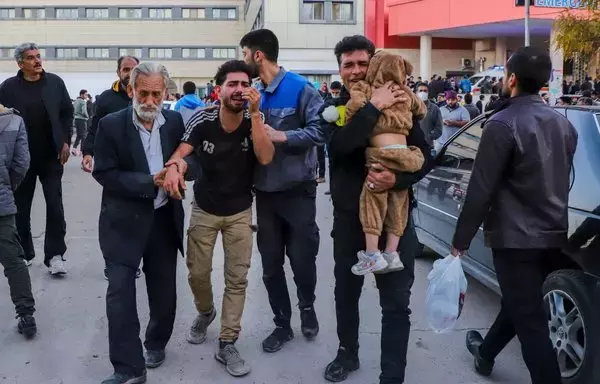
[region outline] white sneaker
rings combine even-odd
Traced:
[[[361,276],[370,273],[383,270],[387,268],[388,264],[380,252],[378,252],[372,256],[368,256],[364,251],[360,251],[357,255],[359,260],[356,264],[352,266],[351,270],[353,274]]]
[[[378,271],[374,273],[383,274],[402,270],[404,269],[404,265],[400,259],[398,252],[394,252],[390,253],[383,252],[383,257],[386,261],[388,263],[388,267],[386,269],[379,271]]]
[[[67,273],[62,256],[54,256],[50,261],[50,265],[48,270],[51,275],[56,276],[63,275]]]

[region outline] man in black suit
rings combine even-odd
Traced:
[[[185,130],[182,118],[179,113],[161,109],[168,89],[169,75],[165,67],[151,61],[136,66],[132,72],[128,91],[132,99],[132,106],[107,116],[100,121],[95,143],[95,165],[92,176],[104,187],[99,224],[99,242],[106,262],[108,285],[106,302],[109,327],[109,345],[110,359],[115,372],[101,384],[137,384],[146,382],[146,368],[156,368],[164,362],[166,345],[172,334],[176,308],[176,274],[177,250],[183,252],[183,226],[184,214],[181,201],[171,198],[162,187],[165,173],[164,165],[176,149]],[[145,337],[145,357],[139,336],[140,328],[136,306],[136,272],[142,259],[150,310],[150,318]]]

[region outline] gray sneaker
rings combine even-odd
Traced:
[[[216,316],[216,311],[213,307],[212,313],[206,315],[204,314],[199,314],[194,321],[186,338],[189,343],[194,344],[199,344],[203,343],[206,339],[207,335],[207,329],[209,325],[213,322]]]
[[[400,259],[398,252],[386,253],[385,251],[383,254],[384,259],[388,262],[388,267],[382,270],[374,272],[376,274],[384,274],[392,272],[399,271],[404,269],[404,265]]]
[[[225,365],[227,372],[231,375],[235,377],[239,377],[247,375],[251,370],[250,366],[242,359],[239,353],[234,344],[226,344],[221,350],[221,347],[215,355],[216,360]]]
[[[56,256],[55,256],[50,260],[48,270],[51,275],[56,276],[61,276],[66,274],[67,273],[62,256],[58,255]]]

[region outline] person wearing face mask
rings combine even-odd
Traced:
[[[436,152],[437,151],[462,127],[470,121],[470,116],[468,111],[458,103],[458,97],[456,91],[446,91],[445,95],[446,105],[440,108],[443,122],[443,128],[441,137],[436,141]]]
[[[443,123],[441,113],[439,107],[429,99],[429,88],[427,84],[421,83],[417,85],[417,96],[424,102],[427,107],[427,113],[424,118],[420,122],[420,126],[424,133],[426,141],[432,148],[435,142],[442,134]]]
[[[162,108],[170,78],[167,70],[163,65],[147,61],[133,68],[127,90],[132,100],[132,106],[107,116],[99,121],[94,149],[95,163],[92,175],[103,188],[99,224],[99,242],[106,265],[107,284],[106,309],[108,321],[109,355],[115,372],[101,384],[146,383],[146,368],[158,368],[165,361],[165,348],[172,334],[176,311],[176,268],[178,251],[183,254],[183,237],[184,213],[181,200],[170,197],[162,185],[167,172],[164,165],[177,148],[185,130],[181,114]],[[136,305],[136,275],[142,259],[150,312],[150,318],[145,334],[145,357],[139,335],[140,327]]]

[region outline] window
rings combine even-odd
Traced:
[[[138,19],[142,18],[142,10],[139,8],[120,8],[119,11],[119,18],[126,19]]]
[[[14,49],[12,48],[0,48],[0,58],[5,59],[9,59],[14,58]]]
[[[91,19],[108,19],[109,17],[109,10],[106,8],[90,8],[86,9],[86,18]]]
[[[251,29],[251,31],[252,31],[263,28],[264,26],[264,17],[262,5],[260,7],[255,20]]]
[[[214,8],[212,11],[213,15],[213,19],[235,19],[236,17],[236,9],[234,8]]]
[[[205,58],[206,56],[205,49],[203,48],[186,48],[182,49],[182,58],[188,59],[189,58],[194,58],[192,59],[201,58]]]
[[[302,5],[302,20],[325,20],[324,13],[324,1],[304,1]]]
[[[149,49],[149,57],[153,59],[170,59],[172,56],[172,50],[169,48],[153,48]]]
[[[332,21],[350,21],[354,19],[353,10],[353,3],[345,2],[332,2]]]
[[[77,8],[57,8],[56,11],[56,18],[59,19],[77,19],[79,16],[79,12]]]
[[[79,57],[79,53],[77,48],[57,48],[56,51],[56,57],[60,59],[75,59]]]
[[[23,11],[24,18],[31,19],[41,19],[45,18],[45,9],[41,8],[24,8]]]
[[[15,9],[10,9],[6,8],[4,9],[0,9],[0,19],[15,18]]]
[[[150,8],[149,11],[149,17],[153,19],[168,19],[172,18],[172,11],[171,9],[163,8]]]
[[[142,49],[140,48],[120,48],[119,51],[119,56],[133,56],[139,59],[142,55]]]
[[[87,48],[86,51],[86,58],[106,59],[110,58],[109,49],[107,48]]]
[[[182,11],[182,17],[185,19],[204,19],[205,17],[205,9],[199,8],[184,8]]]
[[[237,54],[236,49],[232,48],[216,48],[214,49],[213,50],[213,58],[222,59],[232,59],[236,58]]]

